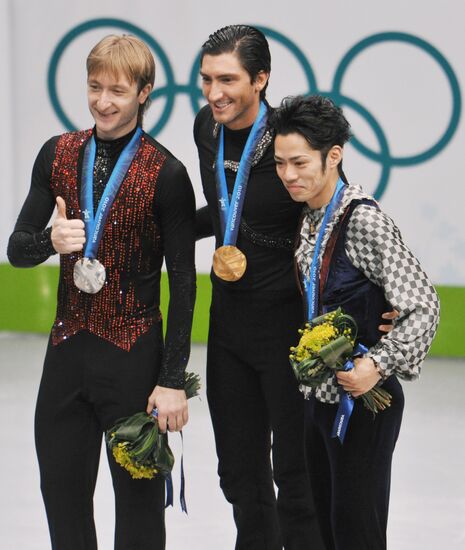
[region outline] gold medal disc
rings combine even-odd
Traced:
[[[218,248],[215,252],[213,258],[213,270],[216,275],[223,280],[231,282],[239,280],[243,275],[247,266],[247,261],[245,256],[237,247],[230,245],[225,245]]]

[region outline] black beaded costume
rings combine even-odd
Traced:
[[[303,312],[293,266],[293,244],[302,206],[292,201],[277,176],[273,157],[272,136],[267,130],[255,152],[246,192],[237,246],[247,257],[247,269],[242,278],[235,282],[226,282],[211,274],[213,289],[207,363],[207,394],[215,435],[219,466],[220,483],[226,498],[232,504],[237,528],[236,550],[254,549],[279,550],[284,548],[322,550],[304,457],[304,427],[303,400],[289,364],[289,347],[295,343],[297,330],[303,322]],[[196,116],[194,135],[199,154],[203,191],[209,205],[197,213],[197,237],[215,234],[217,248],[223,244],[220,226],[214,168],[217,146],[217,125],[213,119],[210,108],[206,106]],[[228,190],[232,192],[238,165],[250,128],[233,131],[224,126],[225,168]],[[270,462],[271,434],[272,440],[273,470]],[[273,480],[279,490],[276,499]]]
[[[184,372],[189,356],[191,327],[195,294],[194,237],[195,203],[193,190],[185,168],[172,154],[143,132],[139,148],[122,182],[108,216],[97,254],[107,271],[105,286],[96,294],[85,294],[73,285],[72,268],[82,253],[62,254],[56,318],[47,350],[36,409],[35,434],[43,494],[53,548],[60,550],[96,550],[97,542],[93,517],[93,500],[103,433],[118,419],[146,410],[148,398],[156,385],[177,389],[184,387]],[[79,198],[84,146],[92,134],[91,130],[66,134],[51,139],[42,148],[35,162],[30,190],[9,242],[8,253],[11,264],[20,267],[31,267],[44,261],[54,252],[50,228],[44,229],[54,209],[57,195],[65,200],[67,218],[80,218]],[[151,480],[134,480],[114,460],[110,453],[109,462],[115,494],[115,548],[151,548],[161,550],[165,548],[164,502],[164,480],[160,475]],[[114,141],[97,140],[93,187],[95,209],[121,152],[132,137],[132,133]],[[165,344],[160,313],[160,280],[163,257],[166,262],[170,287],[170,300]]]

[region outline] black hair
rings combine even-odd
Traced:
[[[241,64],[251,78],[251,82],[255,81],[258,73],[263,72],[270,74],[271,70],[271,57],[268,43],[266,37],[261,31],[254,27],[246,25],[229,25],[218,30],[209,36],[208,40],[203,44],[201,50],[200,63],[201,65],[204,55],[218,55],[233,52],[237,54]],[[266,93],[268,81],[260,93],[260,99],[264,101]]]
[[[330,149],[336,145],[343,147],[346,142],[351,138],[350,126],[341,109],[329,98],[317,95],[307,96],[302,95],[283,99],[279,108],[275,109],[270,116],[268,122],[277,135],[287,135],[296,132],[306,139],[312,149],[320,152],[324,168],[327,155]],[[342,168],[342,160],[338,166],[339,175],[346,181]]]

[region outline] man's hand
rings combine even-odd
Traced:
[[[399,312],[395,309],[391,311],[383,313],[381,317],[387,320],[391,320],[395,321],[399,316]],[[379,325],[378,329],[382,332],[388,333],[392,330],[394,325],[393,324],[383,324]]]
[[[381,378],[381,376],[371,358],[359,358],[354,360],[354,368],[348,372],[340,371],[336,373],[337,379],[339,383],[343,387],[345,391],[350,392],[354,398],[358,397],[372,389]]]
[[[62,197],[56,197],[57,214],[52,225],[51,238],[52,244],[55,250],[60,254],[67,254],[82,250],[85,242],[85,237],[84,222],[80,219],[74,219],[68,220],[66,216],[66,204]]]
[[[186,396],[184,390],[173,389],[160,386],[156,386],[148,399],[147,413],[151,414],[154,408],[158,408],[158,423],[160,431],[164,433],[167,429],[171,432],[181,430],[188,420],[188,408]]]

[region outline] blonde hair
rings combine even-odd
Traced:
[[[141,40],[131,35],[108,35],[96,44],[92,49],[87,58],[86,65],[88,77],[93,74],[104,73],[110,74],[116,77],[121,74],[124,74],[131,84],[136,82],[138,93],[149,83],[153,89],[155,78],[155,64],[153,56],[146,44]],[[138,119],[138,123],[142,124],[143,114],[150,104],[150,96],[146,100],[139,108]]]

